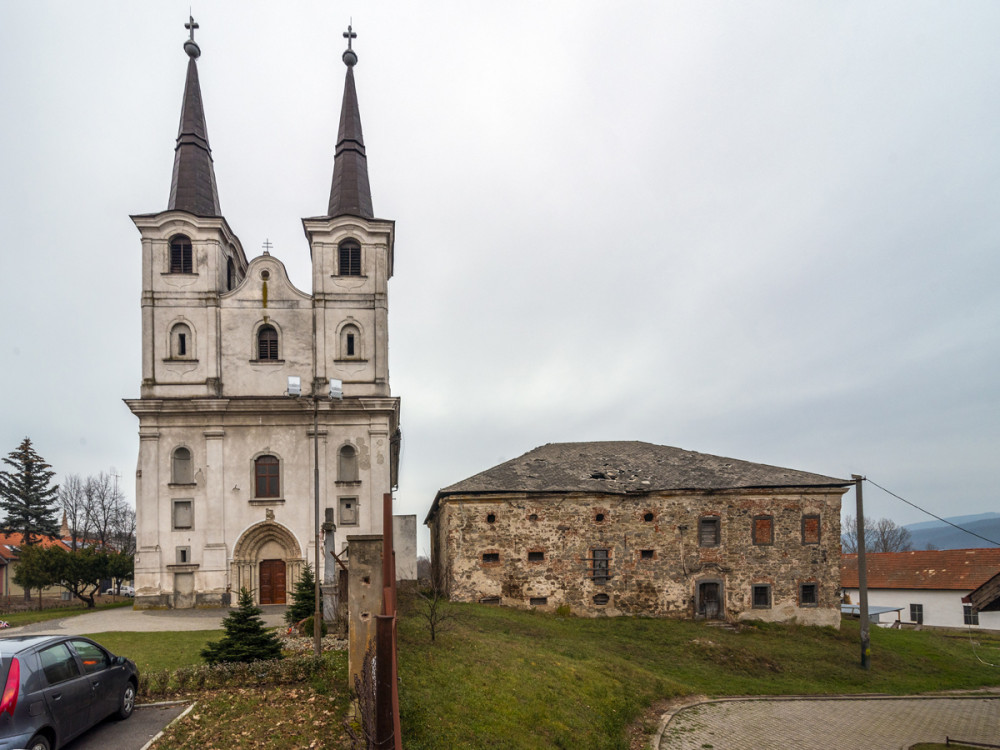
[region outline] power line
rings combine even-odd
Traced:
[[[883,487],[869,478],[865,477],[865,480],[897,499],[946,524],[985,541],[995,545],[1000,546],[1000,542],[990,539],[968,529],[964,528],[933,513],[907,500]]]

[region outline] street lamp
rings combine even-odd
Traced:
[[[315,599],[314,620],[314,652],[317,659],[322,655],[322,622],[320,576],[320,546],[321,542],[320,509],[319,453],[318,448],[318,402],[326,397],[332,400],[343,400],[342,381],[330,378],[328,394],[324,395],[316,391],[314,382],[314,390],[311,396],[314,406],[314,525],[315,537],[314,574],[315,586],[314,595]],[[301,379],[297,376],[289,376],[287,394],[293,398],[301,398]]]

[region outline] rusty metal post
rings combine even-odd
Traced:
[[[859,475],[851,475],[855,481],[857,524],[857,543],[859,587],[860,622],[861,654],[861,666],[866,670],[870,669],[870,662],[871,654],[869,628],[865,530],[862,490],[863,477]]]
[[[376,619],[375,712],[376,727],[375,746],[378,750],[392,750],[395,745],[395,738],[393,714],[392,688],[394,683],[392,665],[393,637],[393,627],[394,615],[377,615]]]

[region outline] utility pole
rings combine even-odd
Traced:
[[[865,528],[862,491],[863,476],[855,474],[851,476],[855,481],[857,525],[857,542],[860,616],[861,666],[866,670],[870,669],[871,652],[869,630],[867,577],[866,559]]]

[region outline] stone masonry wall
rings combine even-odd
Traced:
[[[640,495],[540,494],[444,497],[431,526],[435,571],[452,600],[552,609],[567,604],[575,614],[585,616],[635,614],[689,618],[699,616],[699,596],[711,597],[699,584],[717,584],[721,590],[721,616],[728,620],[755,619],[838,626],[839,620],[841,489],[653,493]],[[718,546],[699,544],[699,524],[702,519],[718,518]],[[769,606],[753,607],[753,586],[769,586]],[[595,580],[594,567],[607,550],[608,580]],[[803,584],[815,589],[816,604],[800,602]]]

